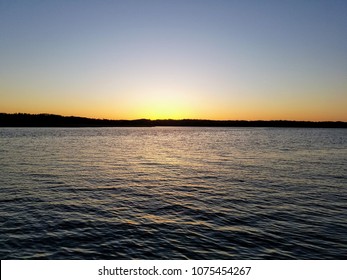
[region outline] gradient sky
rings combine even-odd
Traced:
[[[38,0],[0,0],[0,112],[49,113],[113,119],[164,118],[237,119],[337,120],[347,121],[347,1],[321,0],[256,1],[238,0],[162,0],[101,0],[97,1],[79,0],[60,1]]]

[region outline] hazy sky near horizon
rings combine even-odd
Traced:
[[[242,1],[230,0],[118,0],[72,0],[68,1],[30,0],[0,0],[0,112],[49,113],[113,119],[160,118],[248,119],[333,120],[347,121],[347,1],[327,0]]]

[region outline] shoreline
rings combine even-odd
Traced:
[[[258,120],[254,121],[240,120],[217,120],[195,119],[187,119],[175,120],[171,119],[153,120],[146,119],[126,120],[95,119],[91,118],[72,116],[65,116],[50,114],[37,114],[15,113],[14,114],[0,113],[0,127],[156,127],[160,126],[195,127],[258,127],[309,128],[347,128],[347,122],[339,121],[303,121],[281,120]]]

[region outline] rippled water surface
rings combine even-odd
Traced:
[[[347,259],[347,129],[231,128],[202,128],[158,127],[154,128],[0,128],[0,259],[259,259]]]

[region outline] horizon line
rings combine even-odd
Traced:
[[[337,120],[305,120],[283,119],[272,119],[268,120],[264,119],[219,119],[197,118],[164,118],[154,119],[142,117],[143,118],[129,119],[122,119],[124,118],[116,119],[104,118],[94,117],[90,117],[74,115],[65,115],[53,113],[26,113],[20,112],[10,113],[0,112],[0,115],[16,115],[39,116],[47,116],[67,118],[76,118],[89,120],[108,121],[139,121],[143,120],[148,121],[201,121],[224,122],[294,122],[317,123],[347,123],[347,121]]]
[[[347,122],[339,121],[304,121],[282,120],[220,120],[198,119],[158,119],[154,120],[142,118],[142,119],[127,120],[123,119],[118,120],[90,118],[75,116],[67,116],[44,113],[37,114],[21,113],[0,113],[0,127],[156,127],[160,126],[193,127],[276,127],[299,128],[347,128]]]

